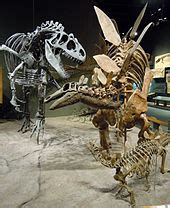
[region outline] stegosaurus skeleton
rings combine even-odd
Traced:
[[[56,98],[56,100],[49,109],[54,109],[73,104],[78,102],[82,102],[98,109],[98,110],[92,121],[95,127],[99,128],[101,146],[105,149],[109,149],[111,142],[109,136],[109,125],[114,126],[116,123],[117,135],[117,140],[122,142],[122,135],[126,132],[126,128],[132,128],[139,121],[142,125],[139,135],[139,139],[144,139],[144,131],[151,135],[152,133],[149,128],[150,124],[147,119],[145,113],[147,110],[147,95],[149,86],[153,76],[149,68],[149,62],[146,54],[140,45],[139,45],[144,35],[153,23],[150,23],[146,26],[141,34],[135,42],[133,39],[136,31],[143,17],[146,7],[145,5],[136,21],[129,35],[128,33],[122,40],[116,30],[115,26],[106,14],[96,7],[95,10],[100,24],[106,39],[111,43],[111,45],[108,50],[107,54],[95,55],[94,58],[100,67],[94,69],[94,73],[92,76],[92,87],[89,87],[85,84],[79,84],[79,82],[75,83],[65,84],[62,89],[51,95],[46,98],[46,103]],[[121,103],[120,96],[124,94],[125,98],[123,104]],[[133,90],[133,83],[135,83],[138,88],[137,90]]]

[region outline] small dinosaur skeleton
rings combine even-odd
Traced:
[[[0,47],[0,51],[1,50],[5,51],[5,60],[8,71],[8,76],[10,81],[10,85],[12,94],[11,104],[15,107],[16,110],[23,113],[24,117],[24,121],[22,126],[20,130],[24,132],[30,129],[30,120],[29,103],[30,99],[29,96],[31,88],[38,88],[38,109],[36,115],[36,122],[31,135],[35,132],[37,132],[37,142],[39,142],[39,133],[43,128],[45,120],[44,98],[46,97],[46,85],[51,81],[57,88],[61,88],[53,77],[53,73],[57,72],[59,76],[63,78],[67,78],[68,76],[64,69],[61,57],[64,56],[70,59],[76,63],[81,63],[85,61],[86,55],[85,51],[73,34],[69,34],[65,33],[64,28],[60,23],[51,21],[47,21],[36,28],[36,30],[30,33],[17,33],[8,38],[5,44]],[[22,86],[23,97],[20,99],[16,96],[17,90],[17,86]]]
[[[126,177],[131,176],[135,174],[139,176],[144,177],[146,178],[147,186],[148,189],[149,187],[148,177],[151,171],[150,166],[153,155],[161,156],[162,160],[161,164],[160,171],[163,174],[167,172],[170,172],[170,170],[165,169],[166,150],[165,147],[169,142],[170,144],[170,136],[164,133],[155,137],[153,140],[147,140],[143,141],[135,147],[128,152],[124,154],[118,159],[116,161],[115,157],[112,157],[106,153],[105,154],[102,150],[100,146],[99,148],[95,143],[91,142],[87,145],[92,154],[96,160],[100,162],[103,165],[110,168],[115,168],[116,170],[116,174],[114,175],[114,179],[121,183],[120,184],[119,186],[120,190],[118,191],[117,196],[120,194],[123,189],[127,190],[130,196],[130,202],[132,207],[135,207],[135,199],[133,190],[127,185]]]

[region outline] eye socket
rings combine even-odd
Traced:
[[[68,39],[68,36],[67,35],[63,35],[59,42],[61,45],[61,43],[65,43]]]
[[[80,51],[79,51],[82,56],[86,55],[85,54],[83,50],[81,48]]]
[[[73,49],[73,51],[76,47],[76,46],[73,40],[70,40],[67,45],[67,49],[69,50]]]

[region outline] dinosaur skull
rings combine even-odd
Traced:
[[[88,78],[83,75],[82,75],[79,80],[78,82],[73,82],[65,83],[62,88],[61,88],[52,94],[48,96],[45,100],[46,103],[52,101],[52,100],[56,100],[50,107],[51,110],[62,107],[69,105],[71,105],[76,103],[80,101],[79,89],[87,88],[87,86]]]
[[[79,80],[78,82],[72,82],[64,84],[63,87],[58,90],[52,94],[48,96],[45,100],[46,103],[51,101],[54,100],[56,101],[50,106],[50,110],[58,109],[59,108],[81,102],[90,106],[93,107],[101,108],[106,109],[117,109],[120,105],[120,103],[118,102],[113,102],[113,99],[109,97],[105,97],[104,99],[100,99],[99,96],[92,96],[90,92],[91,88],[87,86],[88,78],[85,78],[84,75],[82,75]]]
[[[86,52],[78,41],[74,36],[73,34],[69,34],[69,35],[64,32],[64,28],[62,26],[62,29],[55,31],[54,35],[49,39],[46,39],[45,44],[45,54],[48,61],[53,68],[58,72],[61,77],[66,77],[66,74],[63,67],[60,56],[62,55],[66,57],[79,64],[85,61],[86,57]]]
[[[79,99],[78,87],[79,87],[77,83],[71,82],[72,83],[67,83],[63,85],[63,87],[58,90],[54,93],[46,98],[45,101],[46,103],[51,101],[53,100],[57,100],[50,106],[50,110],[51,110],[73,104],[79,102],[80,97]]]

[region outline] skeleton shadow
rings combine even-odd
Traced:
[[[125,193],[119,194],[121,195],[116,196],[117,191],[118,193],[119,188],[118,184],[115,184],[108,188],[109,187],[99,187],[92,185],[89,183],[84,181],[80,181],[79,184],[84,186],[88,189],[90,189],[95,190],[95,191],[100,193],[109,194],[115,198],[117,200],[123,200],[123,201],[128,203],[130,204],[129,194]]]

